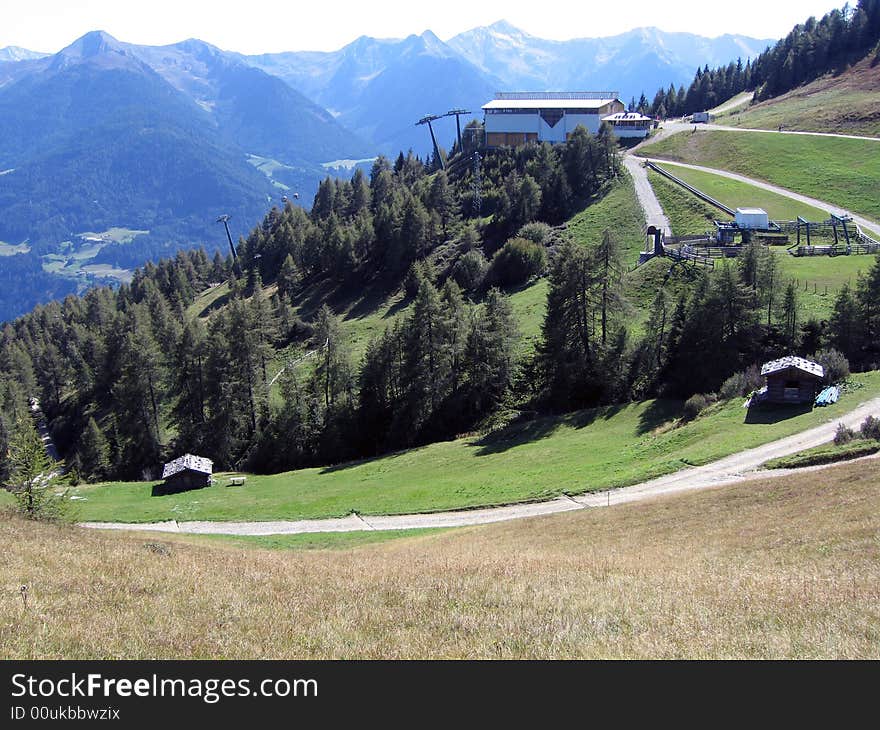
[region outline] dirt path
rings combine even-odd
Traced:
[[[792,135],[873,141],[880,142],[880,137],[863,136],[834,133],[829,133],[789,130],[747,128],[730,126],[713,123],[704,123],[694,124],[675,119],[664,122],[656,134],[633,149],[641,149],[672,135],[684,132],[692,132],[695,128],[702,131],[743,132],[750,133],[771,134]]]
[[[869,415],[880,415],[880,398],[875,398],[860,405],[849,413],[803,432],[730,456],[700,467],[694,467],[628,487],[570,497],[562,496],[548,501],[469,510],[462,510],[423,514],[383,516],[362,516],[354,514],[344,518],[314,520],[247,522],[214,522],[202,521],[135,524],[129,523],[80,523],[83,527],[106,529],[233,535],[263,535],[372,530],[390,530],[477,525],[582,509],[608,506],[647,499],[667,494],[700,489],[749,480],[790,474],[802,470],[757,471],[759,465],[770,459],[794,453],[832,440],[839,422],[855,428]],[[824,467],[807,467],[812,471]]]
[[[711,123],[700,125],[701,128],[710,131],[747,132],[756,133],[826,137],[845,139],[864,140],[880,142],[880,138],[876,137],[843,134],[837,133],[829,133],[789,130],[747,128],[743,127],[736,127]],[[686,127],[689,125],[682,125]]]
[[[646,226],[654,226],[662,229],[667,236],[672,235],[671,225],[661,206],[649,181],[647,171],[642,160],[630,154],[626,154],[622,161],[632,177],[638,200],[644,212]]]
[[[721,105],[709,110],[710,115],[717,115],[748,104],[754,95],[750,93],[740,93]]]
[[[681,167],[715,174],[754,186],[807,204],[822,209],[833,212],[838,215],[849,215],[859,226],[880,236],[880,224],[827,202],[803,195],[775,185],[724,170],[657,158],[644,156],[646,159],[656,163]]]

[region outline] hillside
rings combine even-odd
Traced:
[[[426,114],[441,114],[453,108],[465,108],[480,118],[480,106],[492,97],[499,84],[495,78],[482,72],[427,30],[400,40],[375,39],[363,36],[335,52],[291,52],[244,57],[247,62],[282,79],[335,113],[339,121],[376,145],[377,149],[387,155],[396,155],[398,151],[412,149],[424,157],[432,152],[428,130],[414,124]],[[454,119],[436,123],[439,144],[450,149],[455,137]]]
[[[673,472],[690,465],[699,465],[802,431],[843,414],[880,393],[880,377],[875,373],[854,377],[852,391],[832,407],[807,411],[781,407],[758,414],[761,420],[743,410],[741,397],[716,404],[691,423],[681,423],[682,401],[654,400],[576,412],[562,417],[523,418],[504,429],[485,436],[470,436],[367,460],[264,476],[250,475],[246,489],[232,489],[222,475],[215,486],[174,495],[150,496],[155,482],[113,483],[75,487],[79,520],[113,522],[296,520],[343,517],[355,512],[362,515],[410,514],[548,499],[565,494],[574,495],[628,485]]]
[[[880,141],[795,135],[712,131],[712,127],[689,134],[674,134],[642,148],[649,156],[735,172],[831,203],[843,210],[859,213],[875,221],[880,221],[880,202],[873,193],[880,182]]]
[[[307,196],[326,174],[321,162],[367,154],[367,146],[337,124],[327,112],[304,99],[281,81],[196,42],[159,50],[122,44],[103,32],[88,34],[52,57],[1,65],[7,81],[0,84],[0,240],[6,248],[27,243],[23,254],[39,261],[47,271],[45,287],[6,289],[0,296],[0,319],[9,319],[45,299],[48,290],[63,286],[53,279],[62,276],[78,290],[97,279],[93,265],[102,264],[121,279],[130,279],[131,269],[197,243],[226,250],[225,237],[214,221],[222,212],[233,216],[233,229],[243,233],[258,221],[274,200],[291,187]],[[281,181],[273,180],[253,164],[251,155],[280,158]],[[190,68],[189,86],[171,72],[183,66]]]
[[[102,533],[10,519],[0,521],[2,540],[17,547],[0,566],[0,578],[6,586],[28,585],[30,610],[24,613],[16,590],[0,595],[0,609],[16,619],[18,630],[0,632],[0,652],[9,659],[181,658],[283,659],[422,658],[854,658],[877,659],[880,507],[880,473],[877,459],[825,470],[616,507],[407,538],[352,549],[293,552],[259,549],[260,544],[302,546],[303,540],[255,539],[226,543],[168,536]],[[344,546],[350,537],[323,542]]]
[[[841,73],[827,75],[817,80],[771,99],[732,111],[728,114],[716,117],[717,123],[734,126],[761,129],[776,129],[783,126],[786,130],[812,131],[871,136],[880,136],[880,51],[870,54],[854,65]]]

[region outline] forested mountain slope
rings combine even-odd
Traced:
[[[309,212],[292,205],[272,210],[240,245],[237,261],[195,251],[146,267],[118,291],[102,288],[43,307],[5,327],[0,338],[2,425],[7,434],[27,411],[26,398],[37,394],[69,465],[87,479],[148,477],[161,461],[186,450],[211,457],[218,467],[270,471],[333,463],[442,439],[542,412],[558,412],[661,395],[679,398],[718,391],[730,397],[755,387],[754,364],[793,351],[812,354],[841,373],[842,351],[856,368],[878,362],[880,265],[838,295],[831,322],[803,319],[793,284],[780,296],[775,257],[755,244],[736,263],[711,274],[650,265],[632,272],[623,252],[634,244],[607,227],[610,216],[589,216],[591,208],[619,188],[620,165],[614,140],[605,128],[596,137],[580,129],[564,146],[535,145],[493,153],[483,160],[484,205],[478,216],[472,204],[470,165],[452,166],[452,173],[429,170],[413,156],[377,160],[369,177],[357,170],[350,180],[324,180]],[[504,292],[546,275],[546,303],[537,346],[522,348],[513,307]],[[388,325],[353,350],[351,336],[358,319],[381,311]],[[345,301],[347,324],[327,305]],[[217,292],[192,305],[208,286]]]

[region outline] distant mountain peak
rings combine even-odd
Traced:
[[[499,20],[486,27],[489,29],[496,32],[514,35],[529,35],[519,28],[513,25],[505,19],[499,19]]]
[[[70,57],[85,59],[112,52],[125,53],[125,49],[122,43],[104,30],[95,30],[85,34],[63,49],[60,54]]]
[[[28,60],[34,60],[46,57],[48,54],[33,51],[17,46],[9,46],[4,48],[0,48],[0,62],[14,62]]]

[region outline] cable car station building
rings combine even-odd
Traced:
[[[597,133],[604,117],[625,111],[625,105],[618,98],[618,92],[605,91],[601,92],[499,92],[494,99],[483,106],[486,147],[516,146],[530,142],[543,142],[558,143],[565,142],[578,125],[582,125],[593,134]]]

